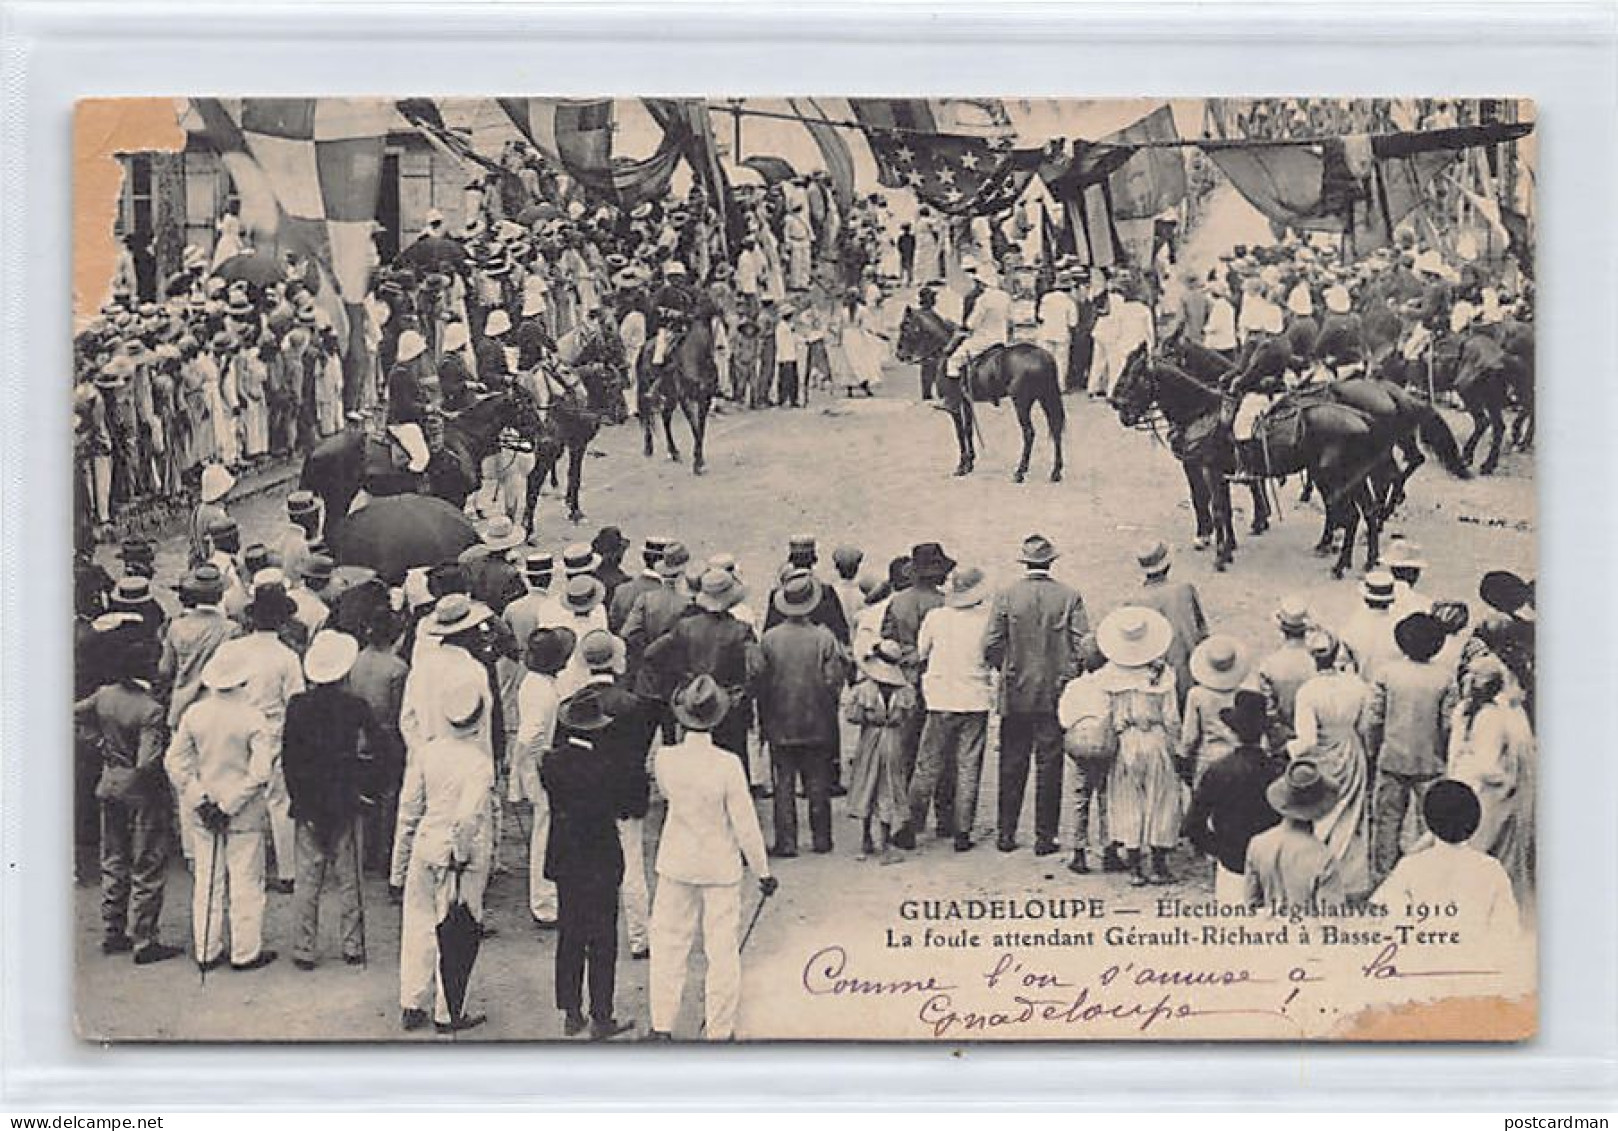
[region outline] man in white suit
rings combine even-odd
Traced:
[[[654,775],[669,805],[656,863],[658,882],[651,914],[650,996],[653,1040],[669,1040],[682,1001],[689,951],[700,918],[707,969],[705,992],[706,1039],[727,1041],[733,1036],[740,992],[739,924],[744,857],[766,898],[779,886],[769,869],[764,842],[741,761],[712,741],[711,733],[730,709],[729,696],[711,677],[703,673],[674,695],[670,709],[687,734],[682,742],[662,748],[654,761]]]

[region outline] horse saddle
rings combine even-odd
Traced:
[[[1170,436],[1170,451],[1181,461],[1203,462],[1217,456],[1230,441],[1229,425],[1220,411],[1212,411],[1199,416]]]

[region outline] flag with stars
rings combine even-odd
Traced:
[[[993,214],[1013,204],[1037,167],[1038,151],[1031,157],[1014,149],[1009,135],[982,136],[939,132],[938,121],[926,100],[851,99],[852,107],[866,134],[877,165],[879,182],[887,187],[911,189],[921,201],[952,215]]]

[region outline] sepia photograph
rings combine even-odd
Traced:
[[[1527,1041],[1539,1031],[1536,859],[1535,104],[1514,98],[873,98],[814,97],[177,97],[80,100],[73,150],[74,787],[72,808],[74,1019],[82,1042]]]

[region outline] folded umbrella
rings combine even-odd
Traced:
[[[436,928],[438,947],[439,975],[452,1026],[462,1018],[470,975],[480,949],[483,929],[461,896],[460,884],[463,868],[451,867],[454,887],[447,912]]]

